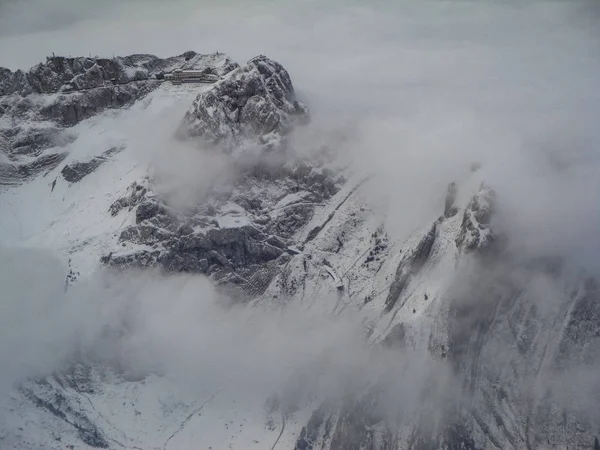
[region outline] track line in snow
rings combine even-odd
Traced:
[[[282,426],[279,434],[277,438],[273,444],[270,450],[274,450],[281,438],[283,434],[285,429],[286,421],[285,414],[282,408]]]
[[[166,450],[168,444],[171,439],[180,432],[181,432],[187,423],[197,414],[209,403],[215,398],[218,393],[218,391],[213,394],[197,408],[188,415],[180,425],[177,430],[170,435],[165,442],[163,446],[163,450]]]

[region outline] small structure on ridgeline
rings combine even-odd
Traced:
[[[173,72],[164,74],[164,81],[170,81],[174,84],[191,83],[214,83],[220,80],[219,76],[213,73],[211,73],[205,70],[191,70],[175,69]]]

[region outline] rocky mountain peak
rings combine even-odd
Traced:
[[[456,244],[458,248],[462,249],[466,252],[470,252],[479,249],[484,249],[494,241],[495,236],[491,228],[491,219],[494,211],[496,200],[496,195],[494,190],[486,184],[482,184],[477,192],[473,196],[464,212],[460,231],[456,239]]]
[[[280,145],[284,136],[294,123],[305,122],[308,118],[308,109],[296,99],[294,89],[288,72],[278,63],[264,56],[259,56],[252,59],[245,65],[231,72],[211,89],[198,95],[192,106],[185,116],[178,135],[185,137],[198,137],[211,145],[216,145],[228,152],[245,145],[258,144],[266,148],[274,148]]]

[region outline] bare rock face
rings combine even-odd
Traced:
[[[136,224],[124,229],[119,238],[120,247],[101,259],[105,265],[121,269],[129,267],[160,267],[168,272],[191,272],[208,274],[219,283],[237,286],[248,295],[253,296],[260,294],[293,253],[294,233],[309,222],[316,204],[324,202],[337,192],[339,186],[329,179],[319,182],[314,169],[306,171],[302,165],[290,168],[282,168],[277,175],[269,178],[258,178],[250,173],[243,177],[226,192],[210,196],[193,211],[183,214],[174,212],[155,193],[140,185],[132,186],[128,194],[110,207],[112,215],[135,208]]]
[[[138,54],[122,57],[105,58],[52,56],[47,58],[45,63],[41,63],[33,67],[27,72],[19,70],[13,72],[8,69],[0,68],[0,96],[15,94],[26,96],[33,93],[45,94],[86,90],[96,88],[110,84],[123,84],[156,78],[157,74],[177,68],[190,69],[210,69],[212,73],[221,76],[236,68],[237,64],[224,54],[203,55],[190,51],[178,56],[162,59],[154,55]]]
[[[85,161],[81,161],[73,163],[70,165],[65,165],[61,171],[61,174],[65,180],[71,183],[76,183],[91,173],[107,161],[109,157],[123,150],[123,147],[114,147],[104,152],[101,156]]]
[[[455,241],[457,246],[465,252],[470,252],[479,249],[484,249],[490,245],[494,240],[495,236],[491,228],[491,218],[494,211],[495,198],[495,192],[487,186],[482,185],[479,191],[474,196],[467,207],[464,213],[460,231]]]
[[[107,87],[103,86],[80,92],[59,95],[55,100],[41,107],[38,112],[41,117],[66,127],[75,125],[81,121],[101,112],[106,109],[123,107],[146,95],[160,85],[155,79],[127,84]]]
[[[107,82],[114,80],[119,83],[145,80],[149,78],[148,63],[157,57],[145,55],[144,61],[140,58],[115,58],[111,59],[78,57],[70,58],[59,56],[48,57],[45,63],[41,63],[33,67],[27,72],[20,71],[12,72],[7,69],[0,70],[0,95],[16,94],[26,96],[33,93],[42,94],[56,93],[60,91],[68,91],[90,89],[102,86]]]
[[[405,256],[398,265],[395,276],[391,284],[385,304],[386,312],[395,307],[402,294],[409,283],[413,275],[419,271],[427,261],[430,255],[437,236],[437,222],[435,222],[429,231],[419,242],[415,249]]]
[[[182,136],[191,137],[199,137],[211,144],[219,146],[229,151],[247,141],[276,146],[297,119],[306,120],[308,116],[307,108],[296,100],[291,80],[286,70],[278,63],[262,55],[251,60],[244,66],[237,69],[213,88],[199,95],[191,108],[186,114],[179,131]]]
[[[17,124],[23,119],[33,122],[45,120],[52,122],[61,127],[70,127],[109,108],[117,108],[125,106],[147,94],[160,85],[158,80],[143,80],[117,85],[102,85],[91,88],[71,91],[64,91],[45,97],[39,95],[22,97],[16,94],[0,97],[0,117],[3,116]]]
[[[7,95],[15,93],[26,95],[33,91],[27,80],[26,73],[20,70],[13,72],[5,68],[0,68],[0,95]]]

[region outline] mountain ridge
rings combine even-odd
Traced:
[[[67,296],[100,270],[133,275],[133,269],[160,269],[144,294],[160,289],[161,274],[188,273],[209,277],[218,292],[244,308],[240,321],[226,327],[222,339],[251,317],[295,307],[333,319],[358,317],[368,348],[383,359],[354,347],[334,347],[328,364],[312,361],[291,372],[296,379],[275,382],[267,405],[236,403],[238,392],[207,389],[192,395],[151,364],[142,374],[128,373],[125,360],[71,354],[68,363],[48,376],[23,381],[1,412],[5,422],[0,441],[14,448],[195,448],[201,444],[212,448],[381,449],[565,448],[573,444],[592,449],[600,422],[588,404],[565,399],[561,389],[574,370],[582,380],[600,358],[595,352],[599,340],[600,306],[597,284],[556,259],[520,261],[505,244],[511,237],[494,229],[495,206],[502,201],[476,167],[440,193],[440,211],[432,207],[429,221],[402,238],[389,235],[382,217],[374,213],[363,190],[374,180],[358,168],[341,166],[330,149],[318,148],[307,154],[295,151],[294,133],[309,125],[308,108],[296,100],[290,76],[281,65],[262,56],[240,67],[224,55],[205,56],[189,53],[159,61],[146,56],[115,59],[164,71],[165,65],[205,64],[224,78],[214,85],[178,87],[122,70],[133,84],[143,83],[123,96],[119,86],[102,86],[95,64],[75,75],[75,59],[64,61],[75,77],[82,75],[120,101],[105,103],[75,92],[44,99],[60,90],[54,59],[33,69],[33,85],[23,73],[3,77],[6,95],[0,99],[0,148],[8,162],[2,162],[2,205],[11,205],[12,214],[1,217],[6,239],[27,247],[51,249],[59,255],[69,272],[64,282]],[[173,152],[189,150],[217,156],[231,176],[208,178],[208,187],[181,208],[163,191],[160,181],[176,175],[150,159],[154,173],[133,149],[131,129],[141,115],[162,118],[177,99],[188,105],[166,142]],[[342,393],[321,396],[321,384],[348,374],[358,379],[340,382]],[[283,351],[275,354],[291,364],[303,354]],[[115,344],[119,348],[120,326],[108,322]],[[68,120],[73,100],[85,111]],[[271,362],[268,348],[257,352],[258,361]],[[53,138],[36,140],[42,126]],[[56,149],[54,138],[73,134]],[[356,352],[358,368],[344,354]],[[14,146],[27,135],[34,143]],[[133,299],[137,287],[124,284]],[[12,126],[24,117],[26,126]],[[198,342],[200,356],[207,349]],[[142,135],[149,124],[141,122]]]

